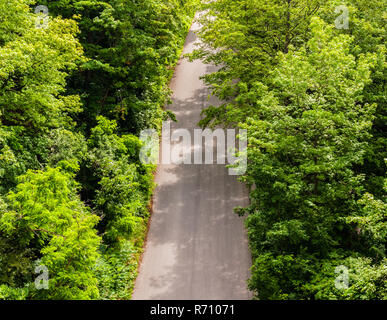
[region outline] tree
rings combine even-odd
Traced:
[[[0,175],[1,179],[0,192],[4,194],[11,188],[16,185],[16,177],[24,173],[29,169],[40,169],[48,163],[49,152],[53,156],[54,151],[48,152],[54,148],[52,133],[72,130],[74,125],[71,116],[80,111],[80,100],[77,95],[64,95],[68,73],[82,60],[82,49],[76,37],[78,31],[75,21],[56,18],[50,20],[48,28],[37,29],[35,25],[37,16],[31,13],[28,5],[33,5],[33,1],[12,1],[0,3]]]
[[[277,64],[279,52],[286,53],[290,46],[299,47],[307,40],[307,34],[310,18],[315,14],[319,7],[321,1],[289,0],[284,1],[252,0],[222,0],[209,2],[206,7],[207,11],[200,20],[204,27],[199,33],[203,43],[202,47],[194,52],[191,58],[200,58],[207,62],[219,66],[220,70],[203,77],[213,89],[212,93],[225,102],[219,107],[210,107],[203,111],[204,119],[199,123],[203,126],[220,124],[237,124],[240,119],[233,117],[232,110],[241,107],[236,98],[252,87],[258,78],[263,83],[271,82],[268,76],[269,71]]]
[[[33,0],[11,0],[0,3],[0,229],[0,299],[63,299],[130,298],[145,235],[150,197],[153,190],[153,167],[139,163],[140,140],[136,135],[144,128],[160,128],[163,118],[173,116],[161,109],[169,99],[168,83],[198,1],[160,0],[134,1],[130,0],[96,1],[65,0],[41,1],[39,5],[48,5],[49,21],[47,28],[36,28],[37,16],[33,12],[37,3]],[[34,264],[37,259],[49,268],[50,290],[34,290]],[[101,247],[97,231],[103,240]],[[117,276],[124,269],[124,274]]]
[[[99,255],[97,251],[101,239],[97,236],[94,227],[98,221],[97,217],[89,212],[76,195],[77,186],[73,179],[73,174],[57,168],[47,168],[47,171],[28,171],[25,175],[20,177],[15,191],[11,191],[7,197],[8,203],[8,209],[0,216],[0,229],[8,238],[17,235],[17,241],[22,248],[33,246],[39,248],[40,254],[36,258],[40,259],[40,263],[49,269],[49,289],[31,292],[32,297],[38,298],[65,299],[88,299],[98,297],[97,281],[93,273],[93,268]],[[68,167],[67,163],[61,165]]]
[[[98,117],[99,125],[93,129],[90,137],[88,141],[90,151],[89,156],[88,169],[91,175],[93,172],[98,183],[95,190],[88,191],[96,194],[94,202],[96,207],[96,211],[102,213],[102,219],[98,229],[103,233],[105,243],[110,244],[119,244],[120,239],[130,239],[135,229],[142,225],[142,220],[148,216],[147,207],[153,187],[152,176],[154,166],[150,165],[143,165],[139,160],[139,154],[141,145],[140,141],[136,136],[130,135],[119,136],[115,133],[117,125],[115,121],[111,121],[103,117]],[[98,181],[97,177],[101,177]]]
[[[49,22],[49,27],[37,29],[35,25],[37,16],[29,12],[28,4],[32,2],[23,0],[21,4],[15,5],[11,15],[7,15],[10,3],[2,3],[0,8],[1,14],[5,19],[0,23],[5,27],[16,24],[15,19],[20,19],[25,27],[19,33],[14,32],[12,37],[7,37],[0,48],[0,87],[2,93],[0,97],[0,120],[3,125],[12,126],[22,126],[35,133],[50,128],[68,124],[70,119],[66,115],[80,111],[79,97],[75,96],[65,96],[61,95],[65,90],[67,71],[75,68],[82,55],[82,49],[75,37],[77,30],[75,22],[71,20],[53,19]]]
[[[87,132],[97,124],[96,117],[100,115],[118,121],[119,127],[125,128],[126,132],[137,134],[143,129],[161,127],[161,121],[164,114],[162,108],[168,100],[170,92],[167,85],[173,70],[173,66],[180,51],[195,8],[198,1],[154,0],[133,1],[129,0],[99,1],[95,0],[85,1],[76,0],[68,1],[55,0],[57,1],[43,1],[42,4],[47,4],[53,14],[70,18],[76,15],[81,33],[79,37],[88,59],[70,79],[68,92],[81,94],[84,110],[77,119]]]
[[[261,298],[310,298],[314,293],[303,291],[303,282],[307,283],[319,272],[318,261],[336,254],[343,259],[358,249],[352,242],[356,235],[356,229],[347,225],[342,219],[357,210],[357,200],[364,190],[362,186],[363,177],[352,170],[353,165],[362,163],[367,146],[366,142],[370,134],[375,105],[362,103],[362,92],[370,80],[370,70],[376,59],[373,55],[361,56],[357,59],[349,53],[353,38],[347,35],[335,35],[332,26],[328,26],[320,18],[312,18],[311,37],[304,47],[297,50],[290,48],[288,53],[280,55],[278,66],[271,75],[274,86],[272,90],[256,83],[256,96],[252,89],[249,93],[257,102],[243,126],[250,134],[248,151],[249,165],[245,181],[257,187],[251,194],[253,204],[244,211],[249,213],[248,224],[254,259],[254,274],[250,283],[251,288],[258,291]],[[277,284],[270,291],[266,286],[270,275]]]
[[[204,26],[199,35],[204,44],[190,56],[219,66],[219,70],[204,77],[212,92],[224,102],[219,108],[211,106],[203,111],[202,126],[239,126],[248,131],[248,171],[241,179],[251,187],[251,205],[246,208],[236,208],[236,213],[248,215],[247,226],[253,257],[252,277],[248,283],[259,299],[384,299],[386,291],[384,285],[386,248],[384,219],[385,193],[382,186],[385,175],[385,68],[385,4],[382,0],[371,3],[364,0],[294,1],[266,1],[262,0],[236,1],[221,0],[208,2],[205,7],[209,10],[199,19]],[[345,264],[353,278],[348,289],[343,291],[335,289],[335,267]],[[347,5],[350,29],[336,29],[333,24],[338,17],[336,9],[340,5]]]

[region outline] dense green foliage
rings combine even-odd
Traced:
[[[387,268],[386,245],[387,238],[386,167],[386,46],[386,1],[350,0],[346,1],[266,0],[219,0],[206,5],[208,10],[201,19],[204,26],[200,35],[204,45],[191,56],[220,66],[220,70],[204,77],[214,94],[225,101],[220,107],[210,107],[203,112],[202,126],[235,125],[248,130],[248,171],[242,178],[251,188],[251,204],[246,208],[237,208],[238,214],[245,215],[253,258],[252,274],[249,285],[259,299],[387,299]],[[335,20],[339,15],[334,9],[344,3],[349,9],[349,29],[335,29]],[[339,275],[335,271],[340,265],[347,269],[349,281],[347,287],[336,286],[335,281]]]
[[[49,9],[49,20],[46,28],[36,28],[37,15],[33,13],[37,3],[33,0],[0,1],[0,299],[126,299],[130,298],[144,239],[150,198],[153,188],[153,167],[141,164],[138,157],[141,145],[138,135],[142,128],[160,128],[162,119],[168,115],[161,109],[169,98],[168,83],[198,1],[156,0],[124,0],[88,1],[70,0],[41,1],[39,5],[47,5]],[[47,266],[49,278],[49,289],[37,290],[33,280],[37,277],[35,266]]]
[[[150,200],[153,189],[153,166],[139,162],[141,143],[137,135],[145,128],[160,128],[162,120],[171,115],[161,108],[169,101],[168,83],[198,1],[194,0],[42,0],[39,4],[48,6],[50,19],[46,28],[37,28],[36,0],[9,0],[0,2],[0,299],[130,299],[145,234]],[[191,56],[219,66],[219,70],[204,77],[214,94],[225,102],[219,107],[212,106],[203,111],[202,126],[236,126],[248,130],[248,170],[241,179],[250,187],[250,206],[235,210],[245,216],[253,259],[252,275],[248,285],[258,299],[387,299],[386,112],[386,4],[384,0],[205,0],[207,9],[201,17],[203,46]],[[49,288],[38,290],[35,284],[37,265],[48,269]],[[349,29],[336,29],[339,5],[346,5],[349,13]],[[348,286],[337,286],[338,268],[348,270]]]

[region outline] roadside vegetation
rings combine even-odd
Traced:
[[[220,70],[204,77],[214,94],[225,102],[219,107],[210,107],[203,112],[202,126],[237,126],[248,130],[248,171],[241,179],[251,187],[251,205],[246,208],[236,208],[237,213],[245,215],[253,258],[252,275],[248,285],[258,299],[387,299],[387,269],[386,246],[387,237],[386,168],[387,151],[386,128],[386,2],[361,0],[220,0],[209,2],[201,19],[203,26],[200,36],[204,44],[192,56],[220,66]]]
[[[168,84],[197,5],[197,1],[157,0],[117,0],[105,1],[57,0],[53,1],[12,0],[0,2],[0,299],[130,299],[146,231],[150,200],[153,189],[153,166],[143,164],[139,161],[140,141],[138,137],[141,130],[149,128],[160,129],[162,120],[169,116],[163,109],[170,96]],[[35,268],[40,266],[47,268],[49,279],[49,289],[37,290],[34,281],[37,276]],[[37,15],[33,12],[37,5],[46,5],[50,11],[47,26],[42,15],[37,27]]]
[[[174,116],[162,108],[170,101],[169,82],[193,17],[199,6],[200,0],[41,0],[9,0],[0,2],[0,299],[130,299],[146,233],[155,167],[139,162],[141,129],[160,129],[163,121]],[[248,284],[256,299],[387,299],[387,176],[387,139],[386,134],[387,96],[386,31],[387,7],[385,0],[204,0],[204,11],[199,19],[203,27],[199,34],[203,44],[189,57],[219,66],[219,70],[204,77],[213,94],[225,102],[219,107],[211,106],[203,111],[200,126],[205,127],[238,127],[248,131],[248,169],[241,179],[250,189],[250,206],[234,210],[245,218],[253,259],[252,274]],[[49,276],[49,287],[38,289],[35,280],[43,271]],[[37,5],[48,6],[48,17],[34,13]]]

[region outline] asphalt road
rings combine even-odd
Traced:
[[[247,205],[248,201],[247,191],[235,176],[230,176],[226,167],[220,164],[204,165],[168,165],[160,164],[155,178],[157,185],[155,192],[152,217],[147,241],[132,299],[158,300],[167,299],[180,300],[191,299],[195,300],[210,299],[238,300],[252,298],[245,283],[248,278],[251,261],[243,220],[232,211],[234,207]],[[167,108],[176,113],[178,123],[172,123],[171,129],[186,128],[192,132],[200,119],[200,112],[209,105],[219,103],[214,98],[208,99],[209,91],[199,78],[204,74],[211,72],[215,69],[198,61],[190,63],[185,59],[181,59],[176,69],[171,84],[173,92],[173,103]],[[183,53],[191,52],[197,39],[195,32],[200,26],[194,23],[187,37]]]

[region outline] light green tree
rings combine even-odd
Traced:
[[[17,236],[17,241],[21,247],[28,247],[33,245],[40,249],[40,263],[49,269],[49,288],[37,291],[33,290],[32,297],[48,299],[90,299],[98,297],[97,281],[93,273],[95,263],[99,255],[97,251],[100,241],[94,228],[99,219],[85,207],[76,194],[77,186],[73,179],[73,174],[60,169],[49,168],[45,171],[28,171],[26,175],[20,177],[15,191],[11,191],[7,197],[8,203],[8,209],[0,215],[0,230],[8,236]],[[62,162],[63,166],[69,168],[68,164]]]
[[[353,170],[353,166],[362,163],[370,134],[375,107],[362,101],[363,90],[370,81],[371,69],[377,59],[375,55],[363,55],[356,59],[350,52],[353,38],[347,35],[335,35],[333,27],[314,17],[311,24],[311,39],[297,51],[290,46],[288,54],[279,54],[279,65],[271,74],[273,86],[272,90],[257,82],[254,89],[245,94],[255,103],[249,106],[246,123],[241,126],[249,131],[249,166],[245,181],[257,187],[252,193],[252,205],[244,211],[251,214],[248,219],[249,232],[255,260],[251,288],[257,290],[261,298],[309,298],[317,293],[305,289],[308,283],[319,271],[319,260],[336,257],[335,261],[351,256],[353,251],[371,249],[356,236],[356,229],[345,223],[343,219],[358,210],[357,200],[364,191],[362,184],[364,177]]]

